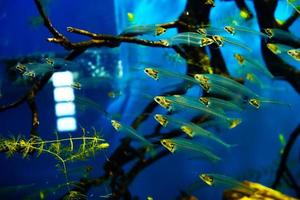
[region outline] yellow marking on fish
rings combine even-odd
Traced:
[[[228,32],[229,34],[234,35],[235,33],[235,28],[231,26],[224,26],[224,30]]]
[[[154,96],[154,101],[156,102],[163,107],[167,109],[171,109],[171,101],[167,100],[165,97],[161,96],[156,96],[155,98]]]
[[[157,27],[155,31],[155,35],[158,36],[166,32],[166,29],[162,27]]]
[[[283,53],[281,51],[276,44],[272,43],[267,43],[267,47],[269,50],[275,54],[278,54]]]
[[[198,28],[197,31],[198,33],[203,35],[207,35],[207,32],[205,28]]]
[[[205,37],[206,38],[201,38],[200,42],[200,46],[202,47],[207,46],[213,43],[215,41],[213,39]]]
[[[200,97],[199,100],[201,102],[205,105],[208,106],[209,104],[209,99],[206,97]]]
[[[291,56],[293,58],[298,61],[300,61],[300,49],[291,49],[287,51],[287,54]]]
[[[239,125],[242,121],[239,119],[234,119],[230,121],[230,126],[229,127],[230,129],[234,128]]]
[[[236,53],[235,52],[234,57],[238,62],[240,65],[243,65],[245,61],[245,58],[240,54]]]
[[[176,149],[175,146],[175,144],[169,139],[164,139],[160,140],[161,144],[166,148],[172,153],[174,153]]]
[[[246,75],[246,79],[250,81],[254,81],[255,79],[253,74],[251,73],[247,73]]]
[[[158,122],[160,122],[158,123],[165,127],[168,123],[168,122],[167,118],[160,114],[156,114],[154,117],[154,119]]]
[[[220,47],[222,47],[224,44],[224,38],[221,36],[217,35],[213,35],[212,37],[215,43]]]
[[[199,176],[207,185],[212,186],[214,182],[214,181],[213,177],[206,174],[202,174]]]
[[[147,75],[155,80],[158,80],[159,79],[158,72],[158,71],[152,68],[145,68],[144,71]]]
[[[251,98],[253,99],[249,99],[249,101],[248,101],[250,105],[254,106],[255,108],[259,109],[261,104],[259,100],[257,99]]]
[[[270,39],[271,38],[274,36],[274,33],[272,29],[271,28],[268,28],[264,29],[264,31]]]
[[[210,87],[209,86],[208,81],[208,77],[205,76],[200,74],[195,74],[194,77],[200,84],[203,89],[207,91],[208,91]]]
[[[114,127],[116,131],[119,131],[120,130],[122,126],[121,123],[115,120],[111,120],[111,123],[113,127]]]
[[[54,65],[54,60],[50,58],[45,58],[45,59],[47,63],[48,64],[52,66]]]
[[[194,132],[193,129],[188,126],[184,125],[182,127],[181,125],[181,130],[185,133],[190,137],[193,137],[194,136]]]
[[[19,62],[16,66],[16,69],[20,72],[18,73],[24,74],[25,73],[27,69],[26,66],[20,63]]]

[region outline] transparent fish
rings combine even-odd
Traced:
[[[223,45],[228,44],[233,45],[233,46],[242,48],[250,52],[253,50],[247,46],[247,45],[240,42],[234,39],[226,37],[219,35],[213,35],[212,38],[216,44],[220,47],[225,46]]]
[[[264,28],[264,32],[268,35],[269,38],[276,38],[284,40],[290,40],[299,42],[300,40],[298,37],[291,33],[280,29],[270,28],[266,28],[265,30]]]
[[[286,45],[274,43],[267,43],[267,48],[275,54],[281,59],[285,62],[291,65],[298,66],[299,68],[300,64],[299,62],[300,60],[300,49],[295,49],[292,47]]]
[[[263,103],[268,103],[289,106],[291,105],[273,100],[268,99],[261,97],[251,90],[245,86],[231,79],[215,74],[195,74],[194,78],[199,81],[202,88],[209,93],[222,95],[232,99],[235,103],[239,104],[237,103],[243,104],[245,101],[250,105],[258,109],[261,105]]]
[[[77,61],[72,61],[66,60],[62,58],[52,57],[47,57],[49,58],[45,58],[45,64],[47,64],[52,67],[51,70],[56,71],[63,71],[73,69],[75,69],[79,67],[79,63],[75,62]]]
[[[269,50],[273,52],[272,53],[276,54],[276,55],[281,54],[285,54],[289,51],[288,50],[292,49],[292,48],[286,45],[279,44],[273,43],[267,43],[266,45]]]
[[[188,46],[203,47],[207,46],[213,43],[214,41],[213,39],[206,37],[198,33],[192,32],[182,32],[184,33],[180,33],[166,40],[168,42],[169,46],[188,45]]]
[[[269,37],[267,35],[259,31],[253,30],[246,27],[235,25],[226,25],[222,28],[212,27],[210,26],[206,27],[202,27],[198,29],[198,32],[204,36],[205,36],[221,35],[228,34],[233,37],[237,36],[242,36],[246,34],[257,35],[265,38]]]
[[[299,61],[300,61],[300,48],[296,49],[291,49],[287,51],[287,54],[293,58],[294,60]]]
[[[229,148],[233,146],[231,145],[226,143],[219,138],[215,135],[214,134],[191,122],[187,122],[187,121],[170,116],[166,115],[156,114],[154,117],[156,121],[158,121],[162,126],[166,126],[168,125],[178,127],[186,134],[190,137],[192,138],[195,137],[202,137],[207,138],[213,140],[226,147],[227,148]]]
[[[15,68],[20,74],[24,74],[27,70],[26,66],[24,64],[18,63],[15,67]]]
[[[267,103],[275,104],[288,107],[289,108],[291,108],[291,105],[290,104],[278,101],[264,98],[260,97],[261,98],[252,98],[248,100],[248,102],[249,104],[257,109],[259,109],[260,108],[262,104]]]
[[[233,36],[237,34],[242,35],[247,33],[255,35],[258,35],[265,38],[267,37],[267,35],[263,33],[262,32],[247,28],[248,27],[239,26],[235,25],[227,26],[229,25],[225,26],[224,25],[224,30],[228,32],[229,34],[233,35]]]
[[[261,72],[267,76],[271,78],[275,78],[274,77],[269,71],[269,70],[262,66],[263,65],[256,60],[249,57],[245,56],[241,54],[236,53],[235,52],[234,57],[238,62],[239,64],[245,68],[253,69]]]
[[[207,108],[206,106],[199,102],[195,100],[196,101],[191,101],[191,100],[179,95],[175,95],[173,96],[169,96],[165,97],[161,96],[156,96],[154,99],[158,104],[165,108],[169,110],[173,110],[177,108],[185,109],[187,108],[202,112],[206,114],[208,114],[214,117],[218,118],[222,120],[228,124],[228,127],[233,128],[237,126],[237,125],[241,123],[241,119],[235,119],[228,117],[221,112],[217,112],[214,110]]]
[[[129,126],[122,124],[119,122],[115,120],[111,120],[111,123],[114,128],[116,131],[125,133],[128,137],[132,138],[139,141],[146,146],[152,146],[152,143],[146,139],[142,136],[138,134],[136,130]]]
[[[191,152],[192,153],[196,154],[198,156],[203,157],[213,162],[216,162],[221,160],[222,159],[210,151],[207,147],[201,144],[194,142],[193,141],[181,138],[177,138],[175,139],[164,139],[160,140],[161,144],[172,153],[181,152],[179,151],[185,152],[189,152],[189,156]]]
[[[261,88],[265,89],[266,88],[270,88],[260,80],[260,78],[253,73],[249,72],[251,73],[246,73],[244,79],[245,77],[245,80],[252,84],[254,84]]]
[[[228,101],[221,99],[213,97],[200,97],[199,100],[202,103],[206,106],[211,109],[220,109],[226,111],[235,111],[239,112],[243,111],[243,108],[236,104],[230,101]]]
[[[192,84],[198,84],[198,83],[193,77],[183,74],[172,71],[166,69],[149,66],[149,67],[144,68],[144,71],[147,75],[155,80],[157,80],[161,77],[171,77],[181,79],[186,81]]]
[[[195,74],[194,77],[197,81],[199,81],[204,90],[209,91],[209,89],[217,85],[227,89],[228,90],[232,91],[230,92],[225,90],[223,91],[218,91],[226,95],[228,94],[233,95],[229,93],[235,92],[234,97],[239,96],[236,94],[242,95],[248,97],[258,97],[258,95],[254,92],[250,90],[250,89],[234,80],[225,77],[220,75],[214,74]]]
[[[125,28],[121,34],[121,35],[128,36],[135,36],[147,34],[151,34],[155,36],[157,36],[161,35],[166,32],[166,29],[157,25],[135,25],[133,26],[132,26]]]
[[[239,181],[236,180],[230,177],[218,174],[213,174],[209,173],[211,174],[200,174],[199,177],[202,181],[204,181],[207,185],[212,186],[217,186],[224,185],[229,188],[237,188],[247,192],[251,194],[255,191],[254,190],[248,187]]]

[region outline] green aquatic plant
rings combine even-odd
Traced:
[[[62,166],[62,171],[65,176],[67,183],[69,183],[68,172],[66,163],[69,162],[88,159],[92,156],[95,156],[97,152],[102,151],[108,148],[109,144],[100,136],[98,131],[93,127],[93,135],[87,135],[87,130],[84,128],[82,128],[82,136],[78,137],[59,138],[57,133],[55,133],[57,139],[51,140],[45,140],[41,138],[36,136],[26,139],[22,137],[0,138],[0,152],[6,152],[7,156],[10,157],[17,153],[21,153],[23,158],[28,158],[35,153],[37,157],[43,154],[48,154],[54,157],[59,161],[58,166]]]

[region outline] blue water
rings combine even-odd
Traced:
[[[235,129],[229,130],[220,130],[217,134],[228,143],[238,145],[232,149],[226,150],[212,142],[208,144],[222,158],[221,162],[215,164],[202,160],[197,160],[179,155],[170,155],[156,162],[141,172],[129,187],[131,194],[144,200],[149,195],[156,199],[175,199],[182,190],[187,190],[195,181],[200,182],[198,175],[205,172],[225,174],[243,180],[257,181],[269,187],[272,183],[279,160],[279,152],[282,147],[278,138],[279,133],[284,135],[286,139],[299,123],[300,97],[290,84],[281,80],[265,80],[271,89],[261,90],[249,85],[262,96],[289,104],[291,108],[274,104],[268,104],[260,110],[248,109],[242,113],[243,123]],[[89,97],[104,107],[111,113],[122,113],[121,123],[129,124],[137,117],[150,101],[141,94],[157,95],[169,89],[176,88],[177,81],[162,80],[156,82],[135,69],[138,62],[149,62],[177,72],[186,73],[186,62],[175,64],[166,58],[166,54],[174,54],[174,50],[139,46],[131,44],[122,44],[118,49],[103,48],[93,49],[93,56],[86,53],[76,59],[81,65],[81,69],[73,69],[75,73],[85,73],[85,77],[92,74],[91,69],[85,66],[90,61],[113,77],[111,81],[87,90],[75,91],[75,94]],[[134,23],[139,25],[148,24],[163,23],[176,20],[184,9],[187,1],[181,0],[126,1],[122,0],[108,1],[70,1],[49,0],[46,6],[46,10],[55,27],[73,41],[80,41],[87,38],[67,32],[66,27],[71,26],[89,30],[97,33],[118,34],[130,24],[127,17],[128,12],[134,13]],[[32,18],[39,16],[33,1],[14,0],[16,1],[1,0],[0,5],[0,60],[5,59],[31,55],[46,52],[54,52],[61,55],[67,55],[67,51],[56,44],[48,43],[45,38],[52,37],[43,24],[33,25]],[[21,189],[16,193],[0,191],[0,197],[14,199],[27,196],[33,191],[54,187],[65,182],[64,175],[54,166],[58,163],[53,157],[46,155],[36,158],[24,159],[18,155],[8,158],[1,153],[0,187],[34,184],[28,188]],[[93,172],[88,176],[99,177],[103,172],[102,166],[106,159],[119,144],[122,134],[116,133],[112,128],[109,121],[102,114],[91,109],[83,112],[78,109],[76,116],[79,130],[70,133],[74,136],[80,136],[80,125],[87,128],[96,127],[110,144],[110,148],[106,151],[87,161],[70,164],[71,179],[75,181],[80,179],[84,166],[93,165]],[[27,135],[30,130],[30,111],[27,105],[23,104],[17,108],[0,113],[0,132],[3,137],[22,135]],[[41,137],[49,139],[54,138],[53,131],[57,129],[53,95],[53,87],[50,82],[37,96],[37,100],[40,116],[40,123],[39,132]],[[211,11],[210,19],[213,25],[220,25],[219,19],[226,13],[236,8],[234,2],[223,2],[217,1],[218,6]],[[221,199],[223,188],[211,188],[200,184],[199,188],[192,193],[200,199]],[[239,39],[250,45],[253,50],[253,57],[263,62],[259,37],[246,36]],[[231,75],[236,76],[235,70],[238,66],[231,55],[230,47],[224,46],[221,51]],[[99,199],[101,195],[105,195],[110,193],[108,185],[94,187],[89,193],[89,199]],[[151,115],[138,129],[139,133],[144,134],[152,133],[156,122]],[[19,98],[20,93],[6,88],[1,84],[1,90],[4,99],[0,99],[1,103]],[[277,18],[282,20],[291,13],[291,9],[280,4],[276,13]],[[298,140],[288,160],[299,162],[299,142]],[[112,99],[106,94],[111,91],[117,91],[123,93],[120,97]],[[50,195],[48,199],[55,199],[65,192],[64,188]],[[291,163],[290,167],[295,177],[300,178],[298,168]],[[167,31],[161,38],[167,38],[177,33],[175,29]],[[290,30],[295,33],[299,30],[299,18]],[[255,19],[249,26],[253,29],[259,29]],[[5,78],[3,62],[1,68],[1,80]],[[164,109],[158,108],[153,113],[165,113]],[[251,1],[247,1],[251,11],[255,12]],[[200,93],[196,87],[188,93]],[[62,132],[59,137],[68,137],[68,133]],[[283,192],[294,195],[293,191],[287,189]],[[246,53],[242,50],[235,49],[239,53]],[[254,178],[253,171],[258,175]],[[6,99],[5,94],[9,94]]]

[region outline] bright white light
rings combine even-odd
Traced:
[[[53,85],[54,87],[69,86],[73,83],[73,76],[71,72],[67,71],[63,72],[57,72],[53,74],[52,79]]]
[[[123,68],[122,61],[120,60],[118,61],[117,70],[117,78],[122,78],[123,76]]]
[[[64,103],[57,103],[55,106],[55,107],[56,116],[61,116],[74,115],[75,113],[75,107],[74,103],[70,102],[66,102]]]
[[[66,117],[62,118],[58,118],[57,121],[57,127],[58,131],[73,131],[77,129],[77,126],[75,118],[71,117]]]
[[[75,99],[74,94],[74,92],[72,88],[70,87],[58,87],[60,88],[55,88],[54,91],[54,98],[56,102],[65,101],[73,101]]]

